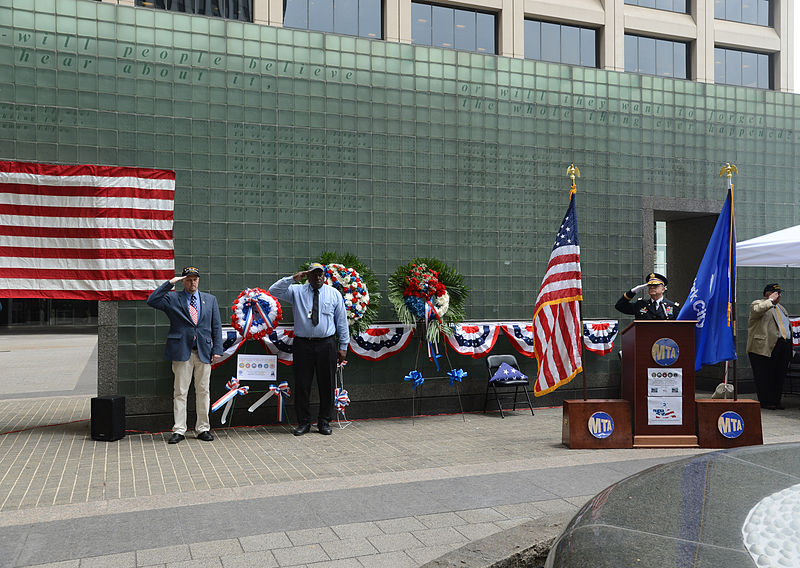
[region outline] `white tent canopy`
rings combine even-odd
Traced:
[[[738,266],[800,267],[800,225],[788,228],[736,243],[736,265]]]

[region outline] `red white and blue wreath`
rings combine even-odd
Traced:
[[[244,339],[254,339],[258,340],[271,333],[282,319],[282,311],[280,303],[268,292],[258,288],[247,288],[239,294],[232,307],[232,325]]]
[[[378,282],[372,270],[362,262],[354,255],[347,253],[323,252],[319,258],[319,262],[324,265],[325,283],[336,289],[342,296],[345,304],[351,337],[363,332],[377,319],[379,308],[380,295]],[[308,270],[309,263],[302,265],[301,270]]]

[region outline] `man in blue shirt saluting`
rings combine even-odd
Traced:
[[[309,432],[311,423],[310,398],[311,386],[315,373],[317,381],[320,402],[317,423],[318,431],[324,435],[331,435],[330,419],[332,415],[336,365],[345,361],[349,340],[349,332],[346,310],[341,294],[332,287],[325,284],[323,264],[313,262],[308,269],[280,279],[269,288],[269,292],[281,302],[291,302],[294,322],[293,365],[295,407],[299,424],[293,433],[298,437]],[[297,285],[304,279],[308,279],[305,284]]]

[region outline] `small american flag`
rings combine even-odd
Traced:
[[[541,396],[572,380],[582,370],[581,347],[582,328],[579,303],[582,299],[580,257],[574,185],[567,211],[557,234],[548,265],[537,299],[533,318],[534,340],[534,351],[538,364],[537,378],[534,387],[534,395]]]
[[[175,173],[167,170],[86,165],[66,166],[8,161],[0,161],[0,297],[100,300],[143,300],[162,282],[174,276],[173,217]]]

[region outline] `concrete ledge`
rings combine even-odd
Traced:
[[[575,512],[569,512],[529,521],[515,527],[470,543],[437,559],[424,564],[422,568],[442,568],[447,567],[470,568],[539,568],[543,566],[553,542],[574,516]]]

